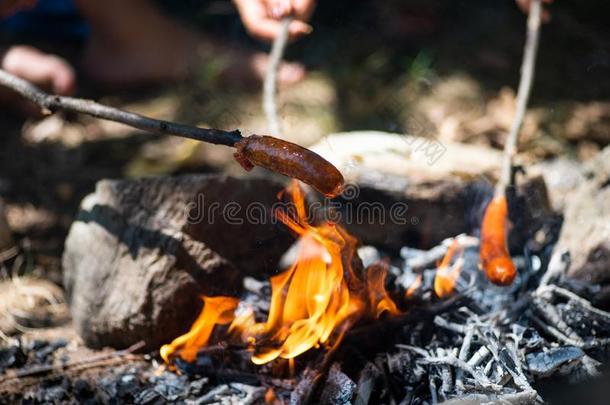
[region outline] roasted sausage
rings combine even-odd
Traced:
[[[497,285],[506,286],[511,284],[516,276],[516,270],[509,253],[507,245],[508,221],[507,217],[508,213],[508,205],[505,195],[497,195],[491,201],[486,209],[482,223],[481,230],[480,257],[481,266],[490,281]]]
[[[340,194],[343,188],[344,180],[338,169],[319,155],[294,143],[269,136],[252,135],[244,138],[235,144],[237,150],[234,156],[244,169],[250,171],[255,165],[300,180],[309,185],[328,197],[334,197]]]

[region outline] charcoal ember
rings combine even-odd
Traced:
[[[150,381],[153,386],[154,391],[160,395],[165,401],[176,401],[185,396],[188,392],[188,378],[184,375],[178,376],[176,373],[165,372],[159,376],[152,377]]]
[[[204,395],[200,397],[196,401],[188,402],[190,403],[199,405],[208,404],[250,404],[261,403],[264,397],[265,389],[264,387],[259,387],[238,383],[230,383],[217,386]]]
[[[75,399],[82,403],[86,400],[94,398],[94,391],[90,384],[86,380],[82,379],[76,379],[73,383],[73,391]]]
[[[546,351],[531,353],[526,356],[527,366],[530,372],[534,375],[540,377],[547,377],[558,371],[562,367],[576,362],[582,358],[585,354],[583,350],[577,347],[571,346],[561,346],[563,347],[552,348]]]
[[[175,367],[182,373],[186,375],[205,375],[211,373],[213,373],[217,366],[211,356],[199,354],[194,362],[188,362],[179,357],[175,358],[174,363]]]
[[[610,146],[608,146],[594,159],[588,163],[584,173],[585,179],[566,203],[565,216],[560,236],[556,249],[567,249],[570,253],[572,261],[567,275],[576,278],[586,280],[590,283],[596,283],[604,285],[605,289],[599,293],[605,297],[604,303],[610,302],[610,240],[610,203]]]
[[[40,343],[35,346],[40,346],[36,349],[34,349],[36,358],[39,362],[43,363],[49,361],[49,357],[57,350],[66,346],[68,342],[64,339],[59,339],[52,342],[43,342],[39,341]]]
[[[525,351],[529,351],[540,348],[544,342],[542,338],[536,329],[529,327],[525,327],[521,325],[517,324],[513,324],[511,328],[513,335],[519,336],[520,347],[522,347]]]
[[[135,397],[133,403],[139,405],[161,405],[167,403],[167,401],[162,395],[158,393],[155,389],[148,388],[139,392]]]
[[[58,403],[68,399],[69,395],[68,391],[62,386],[53,386],[55,387],[44,388],[38,396],[38,400],[42,403]]]
[[[289,405],[297,405],[309,403],[311,399],[313,389],[316,382],[322,375],[316,370],[312,368],[306,368],[300,377],[298,382],[290,394]]]
[[[368,404],[374,389],[377,381],[380,377],[381,373],[377,367],[371,363],[367,363],[364,367],[360,373],[357,384],[357,390],[355,398],[354,403],[359,404]]]
[[[121,398],[133,398],[140,388],[138,380],[136,376],[131,374],[127,374],[122,376],[118,379],[117,390],[117,395]]]
[[[27,360],[27,356],[22,349],[21,345],[19,342],[18,344],[0,348],[0,373],[4,372],[5,369],[10,368],[16,368],[21,367],[26,364]]]
[[[209,379],[207,378],[199,378],[190,382],[188,389],[188,395],[191,396],[197,397],[202,395],[204,391],[204,390],[209,383]]]
[[[459,397],[450,399],[441,403],[444,405],[486,405],[491,404],[514,405],[528,405],[535,404],[540,402],[535,391],[526,391],[522,392],[501,394],[485,394],[479,393],[469,394]]]
[[[320,404],[347,405],[352,403],[352,398],[356,390],[356,383],[350,379],[347,375],[342,372],[339,364],[335,363],[331,367],[320,397]]]
[[[417,384],[425,374],[425,371],[421,365],[417,364],[413,355],[406,351],[401,351],[388,356],[387,365],[388,363],[388,368],[391,374],[396,376],[410,384]]]
[[[63,258],[64,280],[76,330],[88,346],[96,348],[109,346],[122,349],[144,339],[148,349],[156,348],[188,330],[202,306],[200,295],[234,295],[240,293],[242,276],[249,274],[263,277],[274,269],[281,254],[293,240],[287,231],[273,221],[260,222],[247,219],[253,213],[246,209],[256,202],[256,214],[270,216],[270,207],[282,185],[271,181],[251,178],[239,179],[217,175],[188,175],[190,176],[149,178],[136,180],[99,181],[95,192],[84,199],[67,239]],[[223,207],[233,207],[228,213]]]
[[[132,403],[142,389],[141,384],[136,375],[131,373],[126,373],[115,376],[105,378],[100,381],[98,392],[101,401],[105,403],[123,403],[127,402]]]
[[[147,386],[136,394],[134,398],[134,403],[142,405],[153,405],[171,403],[178,403],[184,401],[188,395],[190,390],[188,380],[185,375],[179,375],[169,372],[165,372],[158,376],[154,376],[149,379]]]
[[[46,379],[41,383],[32,399],[37,403],[62,403],[69,399],[72,389],[72,385],[70,381],[67,377],[54,377],[52,378]]]

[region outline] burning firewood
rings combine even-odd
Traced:
[[[463,261],[461,256],[464,251],[459,250],[458,257],[453,265],[450,264],[454,256],[457,253],[458,245],[457,239],[453,241],[442,261],[439,265],[435,276],[434,285],[435,294],[440,298],[446,297],[454,291],[458,278],[459,278]],[[407,292],[408,295],[410,289]]]
[[[308,224],[303,192],[295,181],[288,190],[296,209],[287,211],[277,210],[274,215],[300,238],[299,249],[296,260],[288,270],[271,278],[272,291],[270,309],[266,322],[256,322],[253,311],[247,311],[238,316],[233,315],[238,300],[230,297],[204,297],[204,309],[189,332],[161,348],[161,356],[170,365],[176,355],[187,361],[193,361],[198,350],[208,344],[214,326],[230,323],[226,337],[249,345],[253,353],[251,359],[254,364],[261,365],[279,358],[292,359],[315,347],[322,345],[334,347],[339,343],[348,329],[360,319],[369,318],[376,319],[384,313],[399,314],[398,308],[385,289],[387,266],[382,263],[370,266],[364,271],[353,266],[353,257],[356,253],[357,240],[337,224],[326,222],[319,225]]]

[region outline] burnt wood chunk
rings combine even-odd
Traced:
[[[283,185],[260,179],[241,179],[212,175],[189,175],[178,177],[165,177],[115,181],[105,180],[98,183],[95,192],[84,199],[66,242],[63,260],[64,281],[76,329],[87,345],[94,347],[110,346],[123,349],[143,339],[149,348],[155,348],[186,332],[199,313],[202,303],[200,295],[238,295],[245,275],[268,276],[265,272],[275,268],[278,260],[292,239],[282,227],[269,221],[255,221],[246,217],[248,205],[257,204],[256,215],[270,215],[270,207]],[[228,206],[233,207],[231,212],[223,211]]]

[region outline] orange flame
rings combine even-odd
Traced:
[[[160,355],[166,363],[170,363],[171,359],[176,351],[178,352],[181,358],[187,361],[191,362],[195,360],[198,350],[207,344],[215,325],[220,324],[227,324],[234,319],[233,313],[238,304],[238,299],[230,297],[217,296],[219,297],[203,297],[204,305],[201,313],[192,326],[189,332],[175,339],[170,344],[161,346]]]
[[[263,364],[278,358],[292,359],[310,349],[322,345],[337,345],[347,330],[357,321],[366,317],[377,318],[384,312],[396,315],[399,311],[384,286],[388,268],[384,263],[371,266],[364,271],[354,263],[358,263],[356,251],[357,240],[346,232],[341,226],[328,222],[315,226],[306,222],[306,212],[302,191],[296,182],[288,190],[295,205],[295,212],[276,211],[275,216],[299,236],[299,247],[296,260],[288,270],[271,278],[272,293],[269,313],[266,322],[255,323],[253,311],[247,311],[236,317],[225,314],[237,307],[237,299],[225,297],[207,298],[202,313],[189,333],[178,338],[160,350],[166,363],[175,352],[188,362],[194,359],[197,349],[207,344],[212,330],[215,324],[232,322],[227,336],[238,337],[249,344],[253,352],[252,361],[256,364]],[[210,305],[213,300],[227,299],[220,305]]]
[[[415,279],[411,284],[407,290],[406,289],[405,296],[406,298],[410,298],[413,297],[422,284],[422,275],[418,273]]]
[[[445,298],[453,293],[455,286],[460,274],[463,263],[462,250],[459,251],[459,256],[453,265],[450,264],[456,252],[458,245],[457,241],[454,240],[437,269],[434,281],[434,290],[438,298]]]

